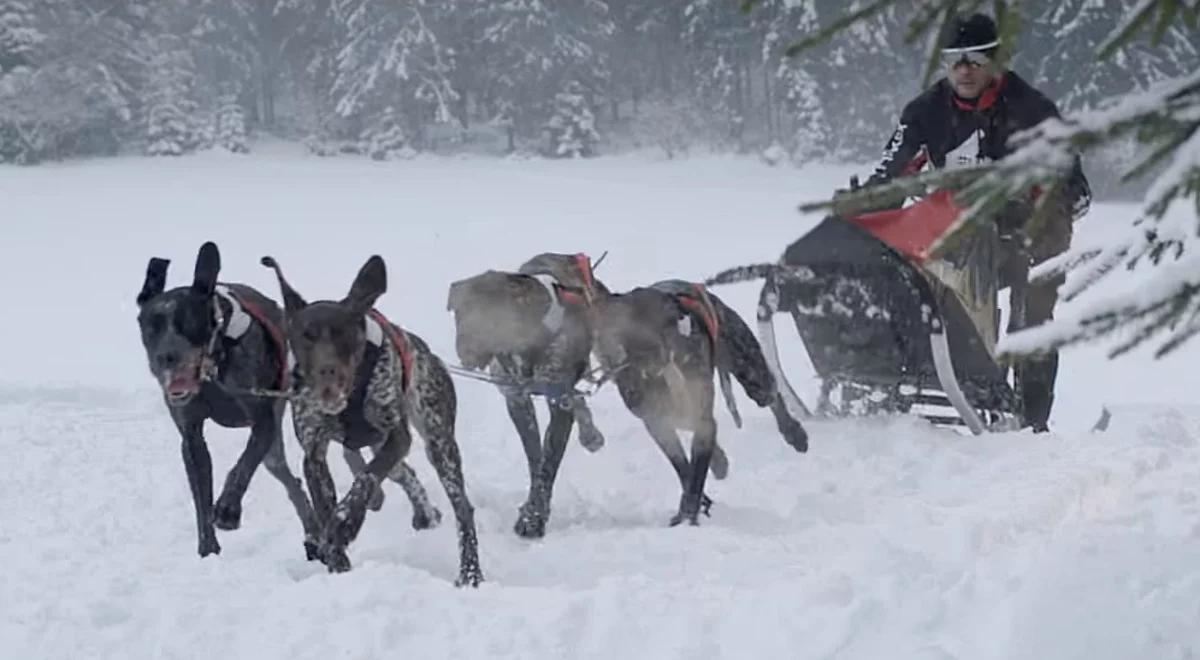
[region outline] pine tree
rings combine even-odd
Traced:
[[[449,79],[454,66],[453,53],[441,43],[434,20],[437,14],[428,0],[413,0],[398,8],[388,0],[333,0],[331,7],[335,26],[333,74],[330,97],[336,116],[351,120],[359,136],[378,119],[384,108],[391,107],[407,121],[417,125],[427,118],[442,122],[451,120],[456,96]]]
[[[227,94],[222,97],[217,117],[216,141],[217,145],[232,153],[249,153],[245,121],[245,114],[244,109],[235,94]]]
[[[684,42],[688,45],[693,77],[700,101],[707,108],[722,127],[723,138],[740,148],[745,146],[743,140],[749,105],[748,95],[750,84],[748,66],[754,58],[749,18],[738,10],[737,4],[718,0],[689,0],[684,7]]]
[[[193,151],[200,144],[200,137],[195,128],[195,104],[190,97],[193,78],[187,53],[165,49],[155,55],[147,108],[146,123],[146,154],[156,156],[179,155]]]
[[[789,128],[785,137],[786,148],[792,159],[799,162],[809,162],[825,156],[831,139],[829,126],[821,102],[819,88],[815,80],[800,63],[784,61],[780,63],[776,76],[778,80],[779,92]]]
[[[34,50],[45,38],[36,25],[36,18],[28,2],[24,0],[0,0],[0,76],[16,67],[29,65]]]
[[[406,139],[400,116],[393,107],[387,106],[365,134],[365,153],[375,160],[389,160],[399,156],[407,155]]]
[[[549,156],[564,158],[592,157],[601,138],[595,127],[595,118],[589,107],[583,94],[582,86],[572,80],[555,98],[555,112],[548,124],[550,141]]]
[[[480,57],[485,66],[482,100],[490,115],[508,127],[510,147],[515,147],[515,136],[532,136],[544,126],[554,110],[556,94],[572,81],[580,85],[587,95],[604,88],[609,76],[606,45],[613,31],[607,5],[600,0],[503,0],[495,2],[481,2],[474,6],[472,20],[479,26],[481,39]]]

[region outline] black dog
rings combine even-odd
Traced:
[[[296,435],[305,452],[304,470],[320,530],[319,556],[332,572],[350,570],[346,548],[358,534],[369,505],[385,476],[403,485],[414,507],[414,527],[435,525],[439,517],[412,469],[403,461],[411,446],[410,422],[426,442],[426,452],[447,493],[457,519],[461,569],[456,584],[476,586],[483,579],[478,560],[474,512],[465,490],[459,449],[455,439],[456,394],[447,369],[422,339],[388,322],[373,306],[386,289],[385,263],[376,255],[365,263],[344,300],[307,303],[287,282],[273,258],[263,257],[263,264],[275,270],[283,295],[288,340],[296,362],[292,400]],[[340,503],[325,459],[330,441],[352,450],[373,447],[373,459],[358,471],[352,486]]]
[[[213,243],[205,243],[199,250],[192,285],[164,291],[169,260],[151,258],[142,289],[137,298],[141,335],[151,371],[162,388],[169,412],[182,437],[182,454],[194,502],[201,557],[221,552],[213,527],[232,531],[240,526],[243,496],[260,461],[284,485],[303,526],[309,558],[315,558],[317,530],[312,510],[299,479],[290,472],[286,462],[280,426],[285,400],[253,395],[252,389],[286,389],[286,345],[281,329],[282,315],[277,305],[251,287],[237,284],[217,284],[221,256]],[[204,422],[209,419],[224,427],[251,427],[248,443],[228,476],[214,508],[212,466],[203,433]]]
[[[584,399],[575,393],[575,385],[588,373],[592,339],[589,302],[606,289],[593,277],[587,256],[545,253],[532,258],[515,273],[492,270],[451,284],[447,308],[456,315],[456,350],[462,364],[469,369],[487,369],[493,378],[501,381],[509,415],[522,441],[531,478],[527,500],[520,508],[514,531],[525,538],[543,537],[549,516],[552,490],[572,426],[578,421],[581,445],[593,452],[601,448],[605,439],[595,427]],[[543,442],[531,394],[546,396],[550,417]]]
[[[708,471],[723,479],[728,468],[727,460],[717,444],[713,408],[715,397],[713,375],[716,370],[732,413],[740,425],[727,374],[732,373],[748,395],[759,407],[769,407],[786,442],[798,451],[807,452],[807,435],[802,425],[787,412],[754,334],[734,311],[700,285],[674,280],[616,295],[599,296],[595,319],[596,353],[602,365],[612,373],[626,407],[640,419],[673,466],[683,489],[678,512],[669,522],[674,526],[686,520],[695,526],[700,511],[707,511],[712,502],[703,491]],[[690,462],[685,454],[676,429],[694,431]]]

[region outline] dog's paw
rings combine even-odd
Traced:
[[[579,429],[579,443],[588,451],[594,453],[602,449],[605,444],[605,438],[601,432],[594,426],[589,424],[588,425],[580,424]]]
[[[234,498],[230,497],[222,496],[217,502],[213,510],[213,523],[216,528],[226,531],[237,530],[240,526],[240,521],[242,514],[242,507],[241,502]]]
[[[787,443],[799,453],[806,453],[808,450],[808,438],[807,433],[803,426],[798,421],[792,420],[788,423],[780,425],[780,431]]]
[[[305,540],[304,547],[307,561],[321,560],[320,547],[314,540]]]
[[[729,469],[729,463],[727,455],[723,448],[716,446],[712,452],[709,467],[710,471],[715,479],[722,480],[727,477]]]
[[[463,568],[455,582],[455,587],[478,587],[484,580],[481,569],[477,566],[469,566]]]
[[[534,510],[526,505],[521,507],[518,518],[514,526],[514,530],[517,535],[523,538],[532,539],[544,537],[546,528],[547,518],[546,514]]]
[[[321,559],[330,573],[343,573],[351,570],[351,563],[344,549],[345,548],[327,545],[321,549]]]
[[[385,500],[385,495],[383,491],[382,484],[373,491],[367,504],[368,509],[373,512],[377,512],[381,510]]]
[[[212,555],[219,555],[221,551],[221,547],[214,536],[208,536],[200,540],[198,547],[198,555],[202,558]]]
[[[436,528],[442,520],[442,514],[436,507],[430,506],[427,511],[416,510],[413,515],[412,524],[414,530],[426,530]]]
[[[669,527],[675,527],[686,521],[692,526],[699,526],[698,513],[687,513],[680,511],[669,520]]]
[[[669,524],[672,527],[677,526],[686,520],[691,526],[699,526],[698,518],[702,510],[707,516],[712,504],[711,500],[707,495],[701,494],[698,498],[685,493],[681,498],[678,512],[670,519]]]

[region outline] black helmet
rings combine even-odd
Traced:
[[[992,18],[982,13],[977,13],[965,18],[957,17],[949,24],[948,28],[941,41],[943,51],[956,52],[975,52],[980,51],[989,54],[997,48],[999,43],[996,25]]]

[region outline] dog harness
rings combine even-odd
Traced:
[[[699,317],[704,324],[710,340],[715,348],[718,344],[719,332],[719,322],[717,313],[703,285],[697,283],[692,285],[694,294],[676,293],[676,298],[685,309],[694,315]],[[682,319],[680,329],[681,334],[690,335],[691,327],[690,320],[684,327]]]
[[[405,333],[393,324],[378,310],[372,309],[366,317],[366,340],[372,345],[378,348],[382,348],[385,333],[390,340],[397,352],[401,360],[402,370],[401,379],[403,391],[407,391],[410,385],[413,362],[413,353]]]
[[[562,327],[565,314],[565,309],[559,298],[559,283],[554,277],[548,274],[530,275],[544,287],[550,298],[550,305],[542,320],[543,325],[550,333],[557,333]]]
[[[250,301],[239,297],[232,289],[225,285],[216,285],[215,290],[216,296],[227,303],[231,309],[228,318],[224,316],[222,306],[214,301],[214,314],[218,329],[223,327],[223,336],[233,341],[239,341],[250,328],[253,321],[260,323],[267,332],[275,346],[280,367],[279,388],[285,390],[289,387],[290,357],[282,329],[272,321],[262,308]],[[209,355],[213,352],[210,345]]]

